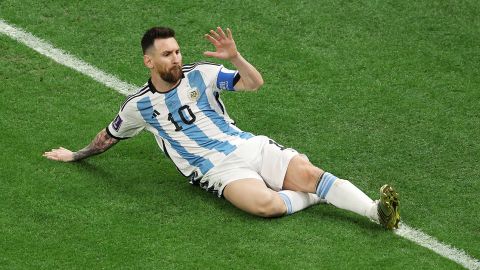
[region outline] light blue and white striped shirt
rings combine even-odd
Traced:
[[[235,81],[239,79],[238,71],[229,70],[220,65],[206,62],[199,62],[183,66],[184,78],[173,88],[167,92],[161,93],[156,91],[150,80],[136,93],[127,98],[116,117],[107,128],[107,132],[113,137],[120,139],[126,139],[134,136],[144,129],[153,133],[160,148],[175,164],[182,174],[194,180],[200,179],[203,175],[220,162],[241,144],[254,135],[242,131],[234,125],[234,121],[229,116],[219,96],[220,92],[224,90],[232,91]]]

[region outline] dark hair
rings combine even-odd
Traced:
[[[146,50],[152,46],[153,46],[155,39],[163,39],[175,37],[175,33],[174,30],[168,27],[154,27],[146,31],[142,38],[141,43],[142,48],[144,55],[146,51]]]

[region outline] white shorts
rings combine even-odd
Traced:
[[[242,179],[257,179],[264,182],[270,188],[276,191],[282,190],[285,175],[290,161],[299,152],[290,148],[285,148],[274,141],[265,136],[255,136],[239,146],[238,148],[229,155],[218,165],[214,167],[205,174],[200,181],[200,186],[204,187],[211,191],[218,193],[218,197],[222,196],[223,190],[228,184],[234,181]]]

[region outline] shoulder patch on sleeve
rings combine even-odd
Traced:
[[[113,122],[112,121],[112,126],[114,129],[114,130],[118,132],[123,121],[123,119],[119,116],[121,115],[117,115]]]

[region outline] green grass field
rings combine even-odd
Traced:
[[[403,222],[480,259],[480,143],[480,3],[476,1],[194,1],[62,1],[0,0],[0,18],[22,28],[93,65],[130,83],[142,85],[150,74],[143,65],[139,40],[146,29],[156,25],[167,25],[176,29],[185,63],[205,60],[201,52],[212,49],[202,35],[218,25],[232,28],[240,52],[262,72],[266,85],[257,93],[225,93],[222,98],[238,126],[246,131],[269,136],[282,144],[306,153],[314,164],[343,178],[348,178],[374,199],[381,184],[390,183],[401,193]],[[151,135],[146,133],[122,142],[106,153],[81,162],[68,164],[49,161],[41,156],[44,151],[60,146],[76,150],[83,147],[113,119],[125,97],[85,76],[59,64],[0,34],[0,131],[2,154],[0,166],[0,269],[414,269],[462,269],[459,265],[377,226],[363,218],[327,205],[316,206],[291,216],[277,219],[261,219],[241,212],[225,201],[190,185],[159,150]]]

